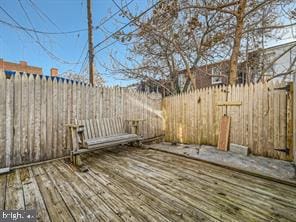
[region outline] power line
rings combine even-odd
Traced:
[[[133,17],[135,18],[129,21],[131,22],[129,22],[107,37],[97,44],[96,44],[94,48],[98,47],[99,46],[108,40],[112,37],[117,33],[121,31],[125,28],[132,23],[135,23],[136,21],[137,20],[149,11],[155,7],[160,3],[163,1],[161,0],[157,2],[137,16]],[[95,52],[95,54],[96,54],[101,51],[109,47],[118,41],[117,39],[109,44]],[[124,13],[123,8],[122,8],[113,0],[112,0],[114,3],[119,9],[120,12],[121,10],[123,14]],[[142,27],[139,27],[130,32],[131,33],[133,33],[140,29]]]
[[[118,10],[102,22],[93,28],[96,30],[98,29],[102,26],[109,21],[120,12],[122,11],[120,10]],[[82,55],[87,45],[87,40],[85,44],[85,45],[82,51],[78,61],[80,61]],[[125,4],[122,8],[128,7],[133,1],[134,3],[134,0],[130,0],[127,4]],[[89,53],[87,53],[84,59],[84,62],[83,63],[86,61],[88,54]],[[116,41],[115,42],[109,45],[108,46],[108,47],[114,44]],[[82,67],[81,67],[80,72],[82,68]],[[95,55],[97,53],[96,51]],[[81,65],[83,66],[83,64]]]
[[[132,23],[133,23],[138,19],[144,15],[159,4],[160,3],[163,1],[161,0],[159,1],[141,13],[129,22],[116,31],[112,33],[112,34],[108,36],[103,40],[97,44],[96,44],[94,48],[98,47],[99,46],[114,36],[114,34],[115,34],[121,31]],[[109,47],[117,42],[117,40],[114,40],[114,41],[102,48],[95,52],[95,54],[96,54],[101,51]],[[138,30],[139,28],[139,27],[137,28],[130,33],[132,33]],[[84,63],[85,63],[88,53],[85,58]],[[83,64],[80,71],[81,73],[82,67],[85,65]],[[119,11],[122,11],[122,8],[120,8]]]
[[[98,47],[100,45],[112,37],[113,37],[113,35],[121,31],[125,28],[132,23],[136,23],[134,22],[141,17],[149,11],[155,7],[160,3],[163,1],[161,0],[160,0],[149,8],[141,13],[140,15],[134,17],[134,19],[130,20],[130,22],[126,24],[116,31],[111,34],[103,40],[97,44],[96,44],[94,48]],[[95,54],[114,44],[114,43],[118,41],[119,40],[115,40],[115,41],[103,48],[98,50]],[[119,8],[119,11],[122,11],[124,14],[123,8],[120,7],[116,2],[117,1],[112,0],[115,5]],[[135,32],[141,28],[139,27],[130,32],[130,34]],[[167,18],[166,22],[168,20]]]
[[[4,8],[0,6],[2,11],[13,20],[15,24],[13,24],[3,20],[0,20],[0,23],[4,24],[13,28],[16,28],[24,31],[50,56],[60,62],[68,64],[78,64],[85,49],[85,47],[84,47],[80,56],[78,60],[78,62],[74,63],[65,61],[55,55],[51,52],[44,46],[43,46],[39,40],[37,33],[39,34],[54,35],[71,34],[80,32],[87,31],[87,29],[81,29],[69,31],[54,32],[50,32],[38,30],[35,29],[30,19],[21,2],[19,1],[24,12],[32,27],[33,28],[29,28],[21,25],[14,19],[9,14]],[[55,26],[60,30],[58,26],[51,20],[49,16],[48,16],[31,0],[29,0],[33,7],[34,7]],[[120,9],[114,13],[101,23],[93,28],[96,30],[100,28],[100,27],[109,21],[123,9]],[[115,41],[110,44],[106,46],[98,51],[96,53],[101,51],[110,46],[114,44],[117,41]],[[124,8],[130,5],[135,0],[131,0],[126,4],[122,7]],[[28,32],[34,32],[36,36],[37,40],[35,40],[31,34]],[[84,62],[86,59],[85,57]],[[141,16],[143,15],[138,15]]]
[[[87,64],[86,64],[88,56],[88,52],[86,56],[87,57],[85,57],[79,72],[79,74],[81,74],[84,68]],[[104,47],[100,49],[95,53],[97,53],[104,50],[105,49],[109,47],[117,42],[117,40],[114,40],[114,41]],[[80,61],[81,57],[80,58],[78,61]],[[84,50],[86,48],[85,46]],[[95,59],[96,61],[96,58]]]
[[[119,40],[114,40],[114,41],[102,48],[101,48],[94,53],[96,54],[100,52],[114,44]],[[138,30],[140,29],[138,28],[135,29],[129,33],[131,34],[137,31]]]
[[[98,29],[107,22],[109,21],[120,12],[122,11],[120,10],[118,10],[114,13],[101,23],[94,27],[94,29],[98,30],[96,29]],[[121,8],[125,8],[129,6],[133,1],[134,3],[134,0],[132,0],[130,1]]]
[[[81,29],[68,31],[60,32],[50,32],[38,30],[26,27],[19,24],[17,25],[13,24],[3,20],[0,20],[0,23],[4,24],[13,28],[21,29],[21,30],[30,32],[34,32],[39,34],[54,35],[59,35],[70,34],[83,32],[88,30],[86,29]]]
[[[135,18],[129,21],[131,22],[129,22],[114,32],[108,36],[103,40],[95,45],[94,48],[95,48],[102,44],[111,38],[117,33],[121,31],[127,27],[131,24],[135,22],[138,19],[144,15],[152,9],[162,2],[161,0],[159,1],[141,13],[137,16],[133,17]]]
[[[73,66],[73,69],[76,68],[76,65],[80,64],[80,61],[83,55],[85,50],[86,50],[87,46],[87,41],[86,41],[84,46],[78,59],[76,63],[77,64]],[[87,55],[86,56],[87,58]]]
[[[117,42],[117,40],[114,40],[114,41],[110,43],[102,48],[101,48],[97,51],[94,53],[96,54],[100,52],[109,47]]]
[[[60,35],[77,33],[84,32],[88,30],[89,29],[85,28],[74,30],[69,31],[51,32],[39,30],[34,29],[30,28],[20,25],[16,25],[3,20],[0,20],[0,24],[1,23],[8,26],[26,31],[33,32],[40,34],[55,35]],[[93,28],[96,30],[98,29],[107,22],[109,21],[121,11],[122,10],[118,10],[101,23],[100,23]],[[60,28],[43,12],[42,12],[40,8],[37,9],[45,15],[42,16],[46,16],[48,20],[60,30]],[[132,0],[122,7],[124,8],[130,5],[135,0]],[[31,0],[29,0],[34,7],[36,8],[38,6]]]
[[[55,22],[44,12],[31,0],[28,1],[31,3],[31,4],[36,10],[39,15],[38,11],[39,12],[47,19],[47,20],[61,32],[62,32],[61,30]]]
[[[42,44],[40,41],[35,39],[31,34],[31,33],[26,30],[24,30],[31,39],[35,41],[34,42],[40,46],[48,55],[57,61],[61,63],[68,64],[74,64],[74,63],[66,61],[58,57],[49,50],[43,45]],[[0,4],[0,9],[17,25],[20,26],[20,24],[5,10]]]
[[[33,29],[34,31],[35,29],[35,28],[29,16],[22,3],[21,0],[18,0],[18,2],[20,5],[26,17],[30,24]],[[34,32],[35,35],[37,40],[40,41],[38,36],[36,32]]]
[[[80,69],[79,74],[81,74],[84,68],[84,67],[86,64],[88,56],[88,52],[87,51],[86,57],[85,57]]]
[[[112,1],[116,6],[122,13],[126,13],[123,11],[123,7],[122,9],[115,0],[112,0]]]
[[[161,0],[160,0],[144,11],[139,15],[137,16],[128,23],[125,25],[121,27],[121,28],[114,32],[103,40],[97,44],[96,44],[94,48],[95,48],[102,44],[108,40],[112,37],[117,33],[125,28],[132,23],[133,23],[138,19],[148,12],[149,11],[155,7],[160,3],[161,3]],[[95,52],[95,54],[96,54],[105,49],[109,47],[117,42],[117,40],[114,40],[114,41],[102,48]],[[135,29],[130,33],[132,33],[138,30],[139,28],[139,27]],[[87,55],[89,54],[87,54],[84,60],[85,61],[86,61]],[[120,8],[119,11],[122,11],[122,8]]]

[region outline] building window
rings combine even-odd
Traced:
[[[211,71],[212,71],[212,75],[211,80],[212,85],[216,85],[221,84],[223,83],[221,73],[222,75],[222,73],[219,67],[213,67]]]
[[[238,78],[237,83],[240,84],[245,84],[246,82],[246,73],[242,72],[239,72],[238,74]]]

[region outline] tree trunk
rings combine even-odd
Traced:
[[[185,65],[186,69],[186,74],[187,80],[190,80],[191,83],[194,91],[196,88],[196,84],[195,77],[193,77],[191,70],[191,68],[188,63],[185,57],[181,51],[179,50],[181,57]],[[184,92],[186,92],[188,89],[189,84],[188,84],[185,84],[183,91]]]
[[[237,24],[236,25],[235,35],[233,48],[230,60],[230,67],[229,84],[236,84],[238,65],[238,61],[240,49],[242,35],[243,31],[244,23],[244,17],[245,13],[246,5],[247,0],[240,0],[239,3],[239,5],[236,17]]]

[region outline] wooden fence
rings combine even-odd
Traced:
[[[0,168],[8,166],[13,166],[61,157],[69,154],[69,149],[66,148],[66,134],[65,123],[73,123],[75,118],[81,119],[122,117],[124,119],[143,119],[145,120],[140,127],[140,132],[145,138],[149,138],[162,135],[161,99],[159,95],[138,93],[122,88],[105,88],[91,87],[84,84],[43,77],[30,75],[31,76],[17,74],[10,79],[6,79],[5,75],[0,72]]]
[[[217,145],[219,122],[222,115],[226,113],[226,107],[217,106],[218,102],[226,101],[226,96],[228,91],[228,101],[236,101],[243,102],[241,106],[227,106],[227,113],[231,118],[231,125],[230,142],[244,145],[250,147],[252,153],[277,159],[292,160],[293,154],[292,137],[293,133],[292,108],[292,94],[284,90],[276,90],[284,85],[277,83],[229,87],[213,87],[192,92],[164,98],[161,103],[160,95],[140,93],[121,88],[100,88],[66,81],[38,76],[37,77],[17,74],[10,79],[6,79],[5,75],[0,72],[0,167],[13,166],[61,157],[69,154],[69,150],[66,145],[66,133],[65,124],[73,122],[77,119],[106,118],[120,117],[124,119],[145,119],[140,128],[140,133],[147,139],[165,134],[165,141],[198,144],[206,144]],[[274,149],[283,149],[290,148],[289,155]]]
[[[293,133],[292,118],[292,94],[282,89],[275,89],[284,86],[282,83],[261,83],[253,85],[226,87],[215,87],[203,89],[192,92],[164,98],[163,104],[165,132],[166,132],[165,140],[171,142],[175,142],[197,144],[206,144],[217,145],[219,125],[222,115],[226,113],[226,106],[217,106],[218,102],[222,102],[226,101],[226,96],[228,91],[228,97],[227,101],[237,101],[243,104],[239,106],[227,106],[227,113],[231,118],[231,123],[230,142],[243,145],[248,146],[253,154],[265,156],[278,159],[291,160],[293,159],[292,137]],[[284,149],[289,148],[289,155],[274,149]]]

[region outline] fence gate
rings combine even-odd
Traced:
[[[219,123],[221,118],[226,112],[226,106],[217,106],[221,103],[230,102],[239,102],[240,106],[227,106],[227,115],[231,116],[230,138],[230,142],[243,145],[248,146],[253,154],[278,159],[289,160],[293,160],[292,139],[293,131],[292,122],[292,95],[290,87],[285,87],[285,83],[260,83],[256,84],[205,88],[190,92],[164,98],[163,103],[163,107],[166,133],[165,140],[169,142],[175,142],[193,144],[202,144],[217,145],[219,130]]]
[[[289,83],[291,84],[287,85],[282,84],[282,86],[276,87],[275,86],[274,91],[279,91],[280,94],[283,94],[283,100],[284,98],[284,94],[286,100],[284,104],[283,102],[284,107],[280,107],[280,109],[284,109],[285,111],[285,116],[286,120],[285,129],[286,134],[285,135],[286,138],[285,142],[285,146],[282,146],[274,149],[278,152],[283,152],[286,156],[288,161],[289,160],[293,160],[294,156],[293,143],[293,135],[294,131],[293,126],[293,112],[296,112],[293,110],[294,96],[293,91],[294,85],[292,85],[296,83]],[[282,105],[280,102],[280,106]]]

